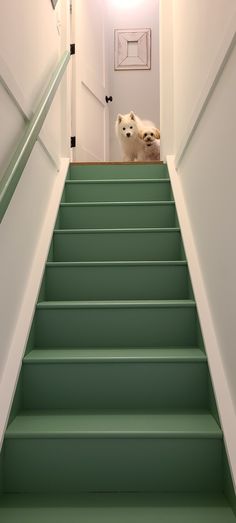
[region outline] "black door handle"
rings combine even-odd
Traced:
[[[109,96],[105,96],[105,99],[106,103],[111,102],[113,101],[113,97],[111,96],[107,97]]]

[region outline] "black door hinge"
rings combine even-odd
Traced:
[[[74,55],[75,53],[75,43],[71,44],[70,45],[70,55]]]
[[[105,96],[105,99],[106,103],[112,102],[113,101],[113,97],[111,96],[107,97],[109,96]]]
[[[76,136],[72,136],[71,139],[71,148],[77,147],[76,146]]]

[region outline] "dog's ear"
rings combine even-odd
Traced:
[[[121,123],[123,117],[120,113],[119,115],[118,113],[117,118],[118,123]]]
[[[141,139],[143,139],[143,131],[139,131],[138,133],[138,137]]]
[[[135,120],[135,115],[133,111],[132,112],[131,110],[130,115],[131,120]]]
[[[157,128],[155,128],[155,135],[156,139],[159,139],[160,137],[160,130]]]

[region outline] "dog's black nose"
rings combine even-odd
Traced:
[[[131,133],[127,132],[129,133],[126,133],[126,136],[129,137],[131,136]]]

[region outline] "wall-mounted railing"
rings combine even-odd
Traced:
[[[38,138],[40,132],[53,100],[56,92],[64,73],[70,58],[70,52],[66,51],[61,58],[41,98],[33,117],[26,126],[25,132],[20,140],[7,168],[6,169],[0,181],[0,220],[1,222],[12,197],[35,144]]]

